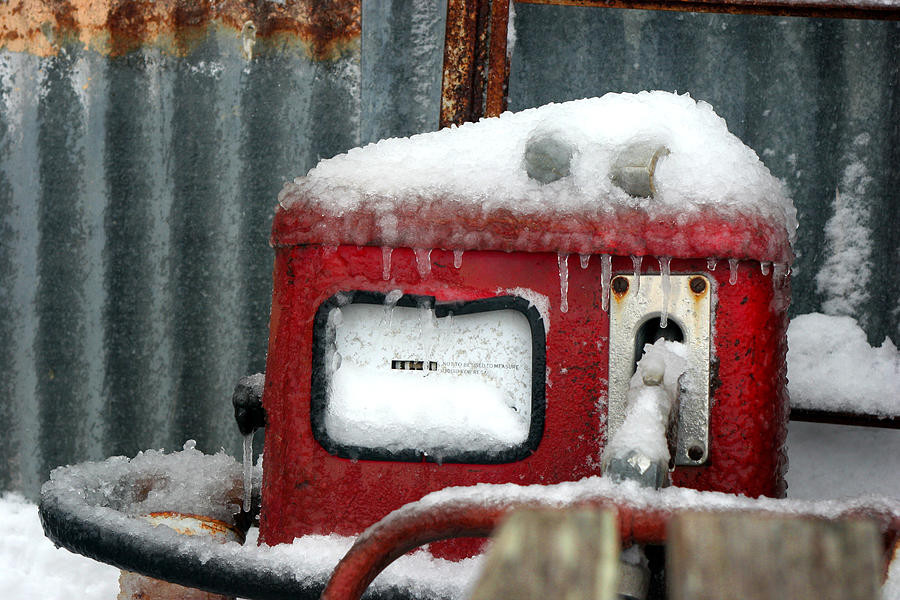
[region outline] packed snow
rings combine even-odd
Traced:
[[[841,412],[869,414],[883,417],[900,416],[900,352],[891,339],[887,337],[879,347],[870,346],[862,329],[852,317],[813,313],[794,317],[788,328],[788,387],[792,407]]]
[[[284,186],[272,238],[276,244],[316,243],[420,248],[549,251],[564,253],[701,257],[717,256],[785,263],[793,261],[790,245],[797,229],[796,212],[781,183],[773,177],[754,152],[735,137],[707,103],[665,92],[643,92],[636,94],[616,94],[540,107],[406,138],[384,140],[320,162],[308,175]],[[617,177],[622,169],[642,173],[648,184],[640,188],[622,182],[634,179]],[[653,156],[648,164],[631,165],[631,157]]]

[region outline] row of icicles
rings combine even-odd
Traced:
[[[568,253],[557,253],[560,287],[560,311],[564,313],[568,312]],[[600,253],[601,265],[601,287],[602,309],[607,311],[609,300],[609,288],[612,275],[611,271],[612,255]],[[661,317],[661,326],[665,328],[668,297],[671,256],[656,257],[662,278],[661,286],[663,293],[663,313]],[[773,263],[763,260],[760,264],[761,273],[766,277],[772,269],[773,286],[782,287],[790,273],[790,267],[783,263]],[[431,273],[431,249],[414,249],[418,273],[423,279]],[[382,247],[382,276],[385,281],[389,281],[391,274],[391,258],[394,248]],[[639,292],[643,256],[632,256],[635,293]],[[729,258],[729,285],[736,285],[738,278],[738,266],[741,259]],[[462,266],[463,250],[454,250],[454,268],[458,269]],[[592,255],[588,254],[579,254],[581,269],[587,269]],[[718,258],[707,258],[707,266],[710,271],[715,271],[718,263]]]

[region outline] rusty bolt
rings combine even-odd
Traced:
[[[618,276],[613,279],[612,284],[612,288],[615,294],[619,295],[623,295],[627,292],[629,288],[629,284],[628,280],[624,277]]]
[[[690,288],[694,293],[699,294],[703,293],[706,289],[707,285],[704,278],[699,276],[691,278],[690,283]]]

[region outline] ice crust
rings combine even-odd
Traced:
[[[880,347],[870,347],[865,333],[852,317],[812,313],[798,316],[791,320],[788,330],[788,387],[792,407],[875,415],[883,417],[900,416],[900,352],[890,338],[886,338]]]
[[[707,103],[667,92],[643,92],[636,94],[614,94],[541,107],[407,138],[384,140],[320,162],[308,175],[286,185],[279,196],[280,207],[273,235],[275,244],[307,243],[373,245],[392,247],[541,251],[694,257],[720,256],[788,263],[793,259],[789,248],[797,227],[796,212],[783,187],[748,147],[732,134]],[[532,136],[551,134],[574,148],[569,174],[546,185],[529,177],[522,163],[526,144]],[[644,146],[669,149],[655,166],[653,198],[634,198],[611,181],[611,170],[618,158]]]

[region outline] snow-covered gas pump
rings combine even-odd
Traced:
[[[670,475],[676,485],[757,496],[782,496],[786,421],[785,336],[794,212],[779,183],[705,103],[665,93],[641,93],[559,104],[402,140],[387,140],[325,161],[282,191],[273,229],[276,265],[264,404],[267,418],[260,535],[270,545],[314,533],[354,534],[427,491],[478,483],[552,484],[600,474],[604,446],[623,421],[630,378],[646,344],[661,338],[682,342],[686,354]]]

